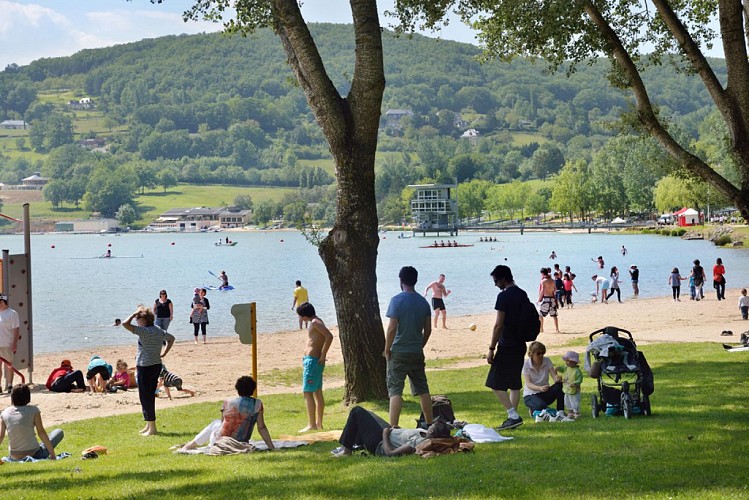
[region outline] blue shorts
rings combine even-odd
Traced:
[[[324,368],[324,366],[319,364],[319,358],[311,356],[304,356],[303,361],[303,392],[315,392],[322,389],[323,381],[322,377]]]

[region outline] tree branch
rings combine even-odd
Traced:
[[[689,60],[691,65],[699,75],[713,100],[719,108],[724,108],[731,105],[720,82],[698,46],[694,41],[684,25],[675,13],[667,1],[661,0],[652,0],[654,5],[658,11],[666,26],[675,38],[683,52]]]
[[[356,45],[355,64],[353,80],[349,98],[354,116],[362,121],[357,124],[362,127],[362,133],[359,137],[376,137],[376,131],[379,125],[379,113],[375,116],[370,116],[372,109],[380,109],[385,85],[381,29],[379,21],[376,2],[356,0],[351,0],[351,4]]]
[[[318,50],[306,23],[302,16],[297,0],[272,0],[271,7],[273,15],[277,20],[274,28],[282,43],[287,54],[288,63],[294,72],[312,110],[329,141],[341,141],[345,134],[345,129],[339,126],[347,120],[343,120],[344,114],[343,100],[327,74]]]
[[[612,55],[628,78],[636,101],[636,108],[639,120],[648,132],[675,158],[679,161],[690,171],[702,179],[711,182],[727,196],[731,199],[736,199],[740,194],[736,188],[727,180],[708,166],[698,157],[685,150],[668,132],[663,126],[655,114],[645,85],[637,68],[615,32],[604,18],[598,8],[589,0],[584,0],[583,6],[587,15],[598,28],[610,47]]]

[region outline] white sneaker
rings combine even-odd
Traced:
[[[560,422],[564,421],[566,420],[563,420],[567,418],[564,412],[562,411],[557,411],[556,415],[550,417],[549,421],[552,422]]]
[[[546,410],[542,410],[535,418],[535,422],[538,423],[549,422],[551,418],[553,418]]]

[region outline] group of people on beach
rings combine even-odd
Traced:
[[[671,285],[673,302],[681,302],[680,294],[682,281],[688,281],[690,293],[690,300],[699,301],[705,298],[703,286],[707,281],[707,275],[699,259],[695,259],[692,267],[688,276],[682,276],[678,268],[674,266],[668,278],[668,284]],[[725,300],[725,288],[726,282],[725,275],[726,271],[721,258],[717,258],[713,270],[713,286],[716,291],[717,300]]]

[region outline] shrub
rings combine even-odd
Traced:
[[[727,245],[732,243],[732,239],[730,235],[724,234],[725,235],[721,235],[714,239],[714,244],[717,246],[722,246]]]
[[[670,234],[673,236],[683,236],[685,233],[686,235],[686,229],[682,228],[678,228],[680,229],[673,229]]]

